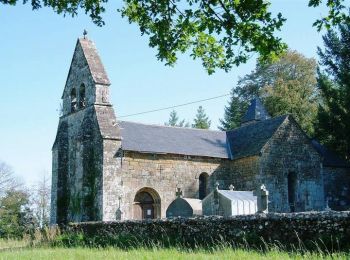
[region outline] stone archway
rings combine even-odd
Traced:
[[[134,199],[133,208],[133,219],[151,219],[160,218],[161,216],[161,200],[159,194],[154,189],[147,187],[140,189],[136,194]]]

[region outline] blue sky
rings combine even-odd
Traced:
[[[111,89],[111,96],[117,116],[135,113],[179,104],[229,93],[239,78],[253,70],[255,65],[255,58],[238,68],[233,68],[229,73],[219,72],[209,76],[202,67],[200,61],[194,61],[185,55],[180,56],[175,67],[167,67],[155,58],[156,51],[148,47],[148,38],[141,35],[136,25],[131,25],[116,12],[121,1],[110,1],[104,18],[106,25],[101,28],[94,25],[86,15],[80,14],[74,18],[60,16],[46,8],[33,12],[29,5],[18,5],[14,7],[1,5],[0,18],[0,71],[1,79],[0,88],[1,92],[0,113],[0,159],[11,165],[16,173],[26,183],[36,182],[45,172],[51,172],[51,149],[57,129],[60,101],[77,37],[81,37],[84,29],[89,31],[88,37],[95,42],[112,84]],[[272,12],[281,11],[288,20],[279,34],[290,47],[309,57],[316,57],[317,46],[322,46],[321,34],[311,24],[326,11],[321,8],[308,8],[306,0],[274,0],[271,7]],[[219,121],[223,114],[228,97],[176,109],[180,117],[191,122],[199,105],[203,106],[212,121],[212,129],[216,129]],[[163,111],[122,119],[138,122],[161,124],[167,121],[170,111]]]

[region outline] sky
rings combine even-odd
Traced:
[[[45,174],[51,176],[51,148],[54,141],[58,123],[61,98],[77,38],[81,37],[84,29],[88,30],[88,37],[95,42],[103,63],[111,81],[111,98],[117,118],[126,115],[180,104],[226,94],[234,87],[238,79],[251,72],[255,66],[255,57],[251,58],[248,63],[234,68],[228,73],[221,71],[209,76],[203,68],[199,60],[194,61],[186,55],[180,55],[176,67],[168,67],[156,59],[156,51],[148,46],[148,38],[141,35],[137,26],[129,24],[117,11],[122,1],[110,1],[106,7],[107,12],[103,15],[106,25],[102,27],[94,25],[88,16],[82,13],[73,18],[55,14],[51,9],[45,8],[33,12],[29,5],[19,4],[15,7],[0,4],[0,101],[0,160],[10,165],[22,181],[28,184],[34,184]],[[325,8],[308,8],[306,0],[272,0],[271,9],[273,13],[281,12],[287,21],[278,35],[287,43],[290,49],[296,50],[308,57],[317,58],[317,46],[322,46],[322,35],[311,24],[327,12]],[[175,109],[180,118],[192,122],[198,106],[202,105],[212,122],[211,129],[217,129],[229,96]],[[154,124],[164,124],[169,118],[169,110],[121,119],[130,121]]]

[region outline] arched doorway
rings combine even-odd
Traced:
[[[209,175],[206,173],[204,172],[200,174],[199,179],[199,199],[204,199],[208,194],[208,183]]]
[[[133,218],[136,219],[151,219],[160,218],[161,216],[161,202],[159,194],[153,189],[151,188],[146,187],[141,189],[136,193],[134,201],[133,210]]]

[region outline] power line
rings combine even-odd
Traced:
[[[122,118],[134,116],[139,115],[156,112],[166,110],[175,108],[184,106],[193,104],[202,102],[211,100],[216,99],[227,96],[231,95],[229,94],[230,93],[226,94],[209,98],[195,101],[190,102],[177,105],[161,108],[147,111],[131,114],[124,115],[120,116],[118,116],[118,118]]]

